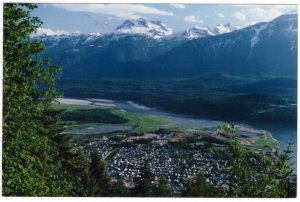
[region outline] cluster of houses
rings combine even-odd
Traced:
[[[77,146],[81,147],[87,155],[92,151],[97,149],[105,159],[109,154],[111,158],[107,159],[107,167],[109,174],[113,177],[119,177],[123,178],[125,183],[130,187],[134,186],[135,182],[141,178],[141,172],[146,161],[150,169],[154,175],[154,183],[158,181],[162,178],[166,179],[174,191],[180,191],[185,187],[185,183],[189,180],[193,180],[200,171],[204,174],[208,183],[222,183],[222,179],[226,172],[228,161],[226,158],[219,155],[213,150],[208,150],[203,148],[199,148],[175,146],[170,143],[181,141],[183,135],[172,133],[167,134],[145,134],[141,136],[124,136],[116,137],[123,140],[116,141],[114,138],[104,136],[91,138]],[[146,143],[140,143],[139,140],[152,140]]]
[[[107,138],[106,136],[102,136],[102,137],[93,138],[86,141],[76,146],[79,146],[79,148],[83,149],[83,150],[87,156],[89,156],[91,152],[95,150],[99,152],[104,158],[106,157],[112,152],[116,145],[116,142]]]
[[[133,183],[141,177],[141,171],[145,162],[147,162],[151,170],[155,177],[155,181],[157,181],[161,178],[165,178],[174,190],[175,191],[181,191],[184,187],[184,183],[195,178],[195,176],[199,173],[200,169],[207,178],[207,182],[211,183],[220,182],[225,173],[228,161],[225,159],[221,159],[214,151],[206,150],[181,149],[173,147],[169,145],[159,146],[161,145],[149,143],[151,144],[137,144],[126,147],[121,147],[112,159],[108,162],[108,171],[113,176],[121,176],[125,182]]]

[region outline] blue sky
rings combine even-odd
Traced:
[[[134,18],[143,17],[149,20],[157,20],[161,21],[168,26],[175,32],[184,30],[195,25],[206,25],[213,27],[220,23],[229,23],[240,28],[260,22],[271,20],[289,11],[298,9],[296,5],[233,5],[211,4],[124,4],[40,4],[39,8],[32,14],[41,18],[44,23],[42,27],[39,31],[40,33],[57,34],[80,33],[99,33],[110,32],[127,19]]]

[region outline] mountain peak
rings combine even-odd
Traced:
[[[170,35],[173,33],[172,29],[166,26],[166,25],[159,21],[149,21],[143,18],[138,18],[136,19],[126,20],[119,26],[115,29],[114,34],[121,35],[136,35],[145,36],[157,39]]]
[[[211,29],[207,26],[201,25],[203,26],[196,25],[192,27],[193,28],[187,29],[187,30],[183,32],[182,36],[185,38],[190,39],[200,38],[204,37],[211,36],[215,35]]]
[[[227,24],[219,24],[215,27],[212,30],[209,26],[201,25],[202,26],[196,25],[191,28],[184,31],[182,35],[184,38],[191,39],[201,38],[211,36],[227,33],[237,30],[237,28],[233,26],[229,23],[225,23]]]

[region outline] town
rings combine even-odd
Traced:
[[[155,181],[158,181],[162,177],[166,179],[174,190],[175,191],[181,191],[184,187],[184,183],[194,178],[199,171],[202,170],[207,178],[207,182],[213,183],[222,178],[225,172],[227,160],[221,158],[213,151],[186,149],[181,149],[175,148],[169,145],[162,146],[155,144],[139,144],[128,147],[122,147],[108,164],[109,172],[114,176],[121,176],[129,187],[134,187],[134,181],[141,177],[140,172],[145,162],[148,163],[152,172],[155,176]]]
[[[227,137],[221,131],[210,132],[198,131],[189,129],[183,132],[178,132],[158,133],[162,131],[154,133],[147,133],[131,135],[121,134],[106,135],[91,137],[78,145],[88,154],[96,148],[102,156],[107,162],[107,170],[113,180],[120,178],[124,180],[124,185],[129,188],[133,188],[136,181],[140,179],[143,166],[147,163],[155,178],[153,183],[157,183],[162,178],[166,179],[173,191],[178,192],[182,191],[189,180],[193,180],[200,171],[204,174],[208,183],[216,185],[225,189],[229,188],[224,178],[228,166],[228,162],[231,156],[225,152],[226,145],[231,138]],[[240,138],[241,143],[247,145],[254,137],[248,137]],[[268,152],[274,154],[274,148]],[[252,131],[254,134],[258,131]],[[263,134],[255,134],[259,136]]]

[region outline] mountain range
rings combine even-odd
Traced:
[[[41,35],[34,38],[43,42],[47,48],[42,56],[49,56],[54,63],[63,63],[63,78],[93,78],[114,77],[121,78],[126,77],[141,78],[192,77],[206,73],[221,72],[233,75],[282,76],[291,76],[296,77],[297,69],[297,36],[298,32],[297,21],[297,13],[288,13],[268,22],[263,22],[239,30],[229,23],[224,25],[220,24],[213,28],[206,26],[197,26],[179,33],[174,33],[171,28],[159,21],[149,21],[142,18],[134,20],[126,20],[112,32],[104,34],[95,33],[89,34],[54,35]]]

